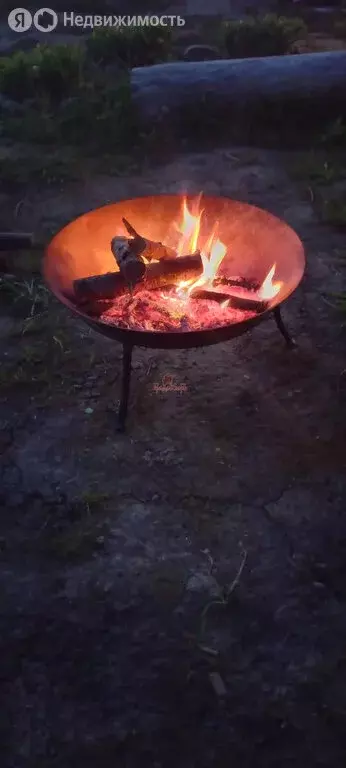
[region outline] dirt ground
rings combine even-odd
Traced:
[[[55,230],[78,214],[110,201],[150,193],[202,190],[254,203],[280,216],[294,227],[306,245],[307,269],[303,283],[283,308],[284,318],[299,345],[289,352],[271,319],[241,339],[200,350],[166,352],[135,350],[130,414],[127,435],[116,433],[115,418],[121,368],[121,346],[95,334],[51,299],[34,320],[30,319],[31,289],[14,304],[2,299],[0,396],[1,444],[1,598],[0,633],[2,761],[3,768],[140,768],[280,767],[302,765],[340,768],[345,765],[346,669],[346,535],[345,334],[329,293],[341,289],[343,275],[338,259],[345,240],[335,231],[319,223],[311,205],[288,178],[285,167],[291,158],[273,152],[230,147],[205,153],[178,156],[159,168],[147,168],[131,177],[104,177],[2,196],[1,228]],[[182,390],[157,394],[157,386],[168,374]]]

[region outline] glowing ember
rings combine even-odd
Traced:
[[[173,288],[172,294],[166,291],[162,294],[154,291],[141,290],[131,298],[122,295],[115,303],[109,301],[109,307],[102,314],[100,319],[107,324],[134,330],[182,332],[215,328],[225,325],[235,324],[254,317],[256,313],[248,311],[238,310],[230,307],[224,308],[212,301],[188,299],[177,297]]]
[[[212,230],[206,237],[201,235],[201,226],[204,212],[200,205],[200,196],[189,207],[185,198],[182,203],[181,218],[179,222],[173,222],[172,231],[172,240],[168,245],[173,245],[178,257],[200,251],[203,268],[202,274],[198,279],[184,280],[169,288],[149,291],[138,285],[132,295],[126,293],[110,303],[100,317],[104,322],[126,328],[155,331],[183,331],[212,328],[242,322],[256,315],[256,311],[245,311],[232,306],[232,295],[247,297],[259,302],[268,302],[275,297],[280,290],[282,283],[274,280],[276,268],[275,263],[261,285],[248,290],[240,278],[239,287],[227,289],[227,278],[222,285],[222,295],[230,293],[230,298],[218,303],[213,300],[192,297],[196,288],[208,291],[218,290],[218,271],[227,252],[227,247],[218,237],[219,226],[217,221]]]

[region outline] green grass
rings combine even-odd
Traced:
[[[54,103],[60,102],[65,97],[79,88],[83,81],[85,65],[85,56],[83,48],[77,45],[60,45],[54,46],[38,45],[29,51],[17,51],[0,59],[0,91],[10,98],[18,101],[31,99],[44,98]]]
[[[310,199],[321,221],[327,225],[341,231],[346,231],[346,123],[344,118],[340,117],[328,123],[322,135],[318,136],[314,146],[310,151],[300,155],[294,163],[290,158],[288,171],[295,179],[306,184]],[[346,312],[346,293],[341,291],[340,295],[334,298],[333,304],[344,313]]]
[[[170,30],[157,28],[130,28],[122,30],[106,30],[94,31],[86,45],[38,45],[30,51],[20,51],[0,58],[0,92],[19,104],[19,109],[3,111],[0,122],[0,133],[3,139],[32,147],[36,145],[43,148],[43,153],[49,154],[52,148],[65,154],[67,148],[74,149],[81,156],[102,156],[105,152],[121,158],[134,154],[147,138],[140,130],[130,91],[129,67],[168,59],[170,47]],[[42,181],[58,181],[73,174],[73,162],[70,167],[56,159],[56,167],[45,168],[43,156],[40,164],[32,162],[32,153],[28,152],[20,168],[15,169],[8,158],[0,160],[1,179],[9,179],[30,176]]]
[[[87,42],[87,57],[95,63],[105,65],[116,64],[125,66],[129,68],[154,64],[169,59],[172,41],[171,27],[129,27],[127,28],[94,30]]]
[[[330,157],[325,153],[321,154],[314,150],[305,153],[293,163],[291,170],[293,176],[299,179],[322,185],[327,185],[343,177],[345,173],[345,167],[336,162],[334,157]]]
[[[339,229],[346,229],[346,194],[343,198],[337,197],[323,202],[322,211],[322,220],[326,223]]]
[[[79,178],[78,158],[72,153],[61,150],[60,155],[56,152],[51,153],[47,152],[34,151],[30,152],[20,147],[15,151],[12,144],[11,151],[0,158],[0,183],[9,187],[19,185],[24,185],[33,182],[37,182],[48,185],[63,182],[68,179]]]
[[[32,144],[46,145],[47,149],[58,146],[66,151],[66,146],[77,147],[80,153],[81,148],[102,150],[106,148],[113,151],[127,149],[138,140],[138,131],[135,114],[132,106],[128,74],[123,74],[121,78],[114,83],[104,82],[102,87],[97,80],[83,83],[75,94],[61,102],[58,113],[52,103],[39,96],[30,104],[24,114],[4,117],[2,123],[3,137]]]
[[[236,58],[258,57],[280,55],[290,52],[294,43],[299,39],[305,38],[307,29],[302,19],[298,18],[290,18],[273,14],[267,14],[263,16],[255,16],[242,20],[228,21],[224,23],[224,46],[229,57]]]

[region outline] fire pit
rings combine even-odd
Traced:
[[[71,223],[55,236],[46,252],[44,264],[45,278],[53,293],[95,330],[123,343],[123,375],[119,414],[119,429],[124,430],[128,406],[132,352],[134,345],[153,348],[188,348],[214,344],[241,335],[272,314],[288,346],[294,344],[281,319],[280,305],[295,289],[303,276],[305,261],[303,246],[296,234],[287,224],[265,211],[250,205],[223,198],[198,196],[191,199],[176,195],[161,195],[122,201],[87,213]]]

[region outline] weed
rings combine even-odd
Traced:
[[[169,59],[171,43],[171,31],[169,27],[131,27],[115,29],[106,29],[94,30],[87,42],[87,56],[96,63],[105,65],[116,64],[132,68],[132,67],[149,65]]]
[[[11,276],[6,275],[0,278],[0,292],[5,300],[10,304],[14,315],[24,315],[25,322],[28,322],[37,316],[47,311],[49,299],[49,291],[38,279],[33,278],[20,281]]]
[[[89,513],[99,506],[103,502],[108,501],[110,497],[109,493],[103,492],[98,492],[89,490],[82,493],[81,497],[82,501],[86,506]]]
[[[18,51],[0,59],[0,91],[14,100],[40,99],[55,103],[59,102],[70,93],[76,90],[81,84],[83,80],[83,72],[85,61],[85,54],[82,47],[75,45],[60,45],[54,46],[39,45],[28,51]]]
[[[273,14],[267,14],[262,17],[254,16],[245,20],[226,21],[224,25],[224,45],[229,57],[236,58],[279,55],[289,53],[295,41],[304,37],[308,33],[302,18],[290,18]]]
[[[344,117],[339,117],[327,125],[326,129],[319,139],[319,143],[322,145],[342,147],[346,147],[346,125]]]
[[[101,495],[97,499],[97,494],[85,492],[80,499],[76,499],[68,508],[60,510],[59,514],[47,519],[43,527],[41,541],[44,549],[59,560],[77,562],[88,559],[104,548],[105,540],[109,527],[106,521],[102,504],[107,498],[107,494]]]
[[[83,84],[77,92],[61,102],[58,117],[52,105],[39,99],[32,103],[23,116],[8,116],[3,119],[3,134],[21,141],[58,146],[66,148],[65,146],[90,148],[114,150],[126,147],[133,147],[138,138],[135,115],[132,103],[128,76],[125,74],[114,83],[104,82],[102,87],[95,81],[90,81]]]
[[[322,209],[322,218],[324,222],[333,226],[344,229],[346,228],[346,199],[340,198],[336,198],[324,201]]]
[[[344,168],[340,165],[330,159],[326,159],[325,155],[323,156],[313,150],[301,156],[293,165],[291,171],[292,175],[299,179],[303,179],[322,184],[328,184],[343,177],[344,173]]]
[[[226,608],[229,604],[229,602],[232,595],[239,583],[247,560],[247,551],[243,551],[240,565],[235,577],[231,583],[225,587],[218,585],[218,590],[219,594],[205,605],[202,611],[200,621],[199,634],[198,632],[199,643],[202,641],[206,631],[207,618],[211,608],[216,606]],[[210,573],[212,573],[214,569],[214,562],[209,553],[207,553],[210,564]]]
[[[60,156],[56,154],[50,155],[40,152],[24,153],[20,150],[17,154],[13,153],[4,157],[0,157],[0,178],[1,184],[8,185],[21,185],[33,182],[40,182],[47,185],[64,181],[78,176],[77,169],[77,161],[75,157],[71,156],[67,156],[66,152]],[[23,129],[23,123],[20,128],[21,133]],[[26,122],[26,118],[24,118],[24,125]]]

